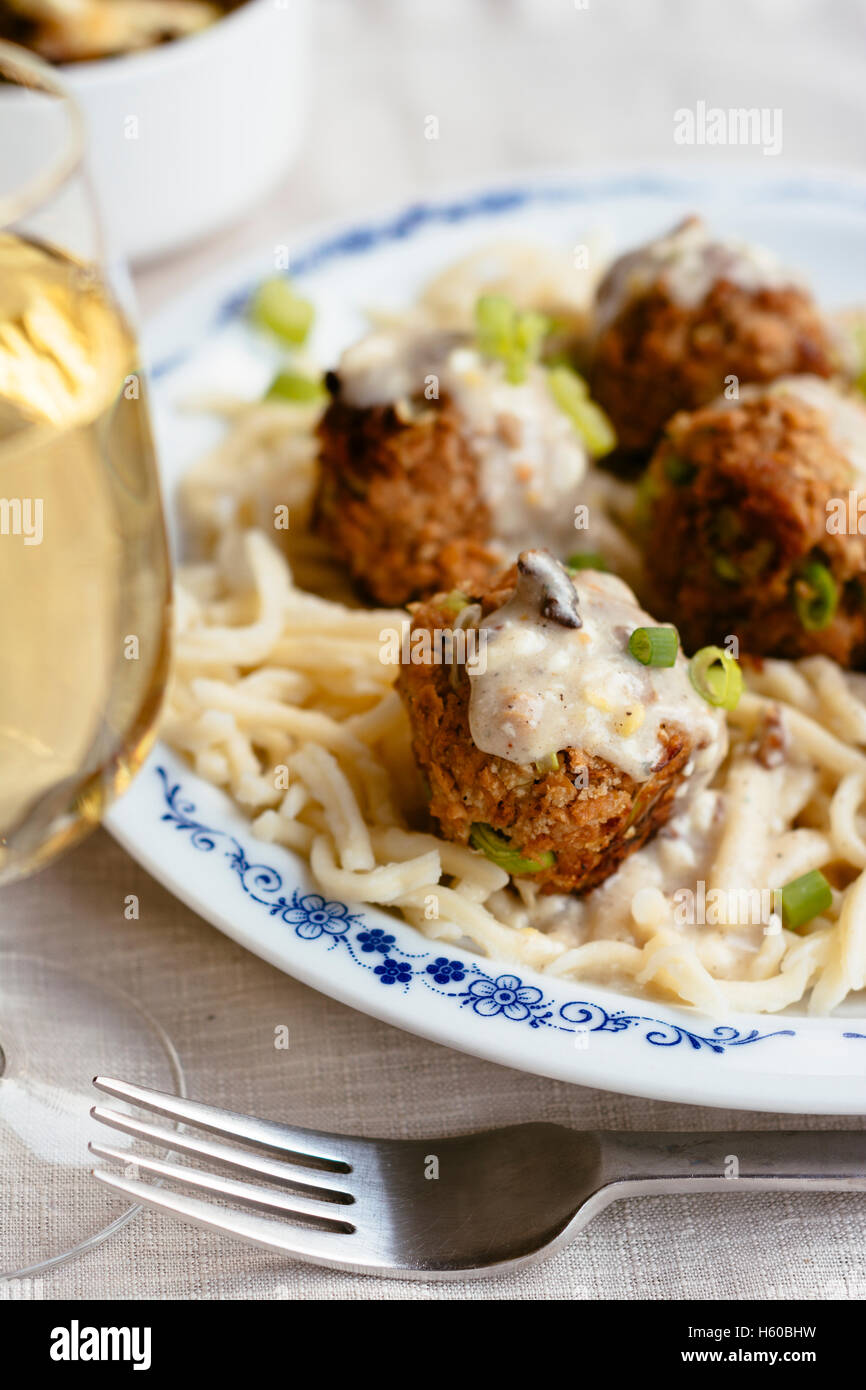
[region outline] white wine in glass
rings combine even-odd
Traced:
[[[151,740],[166,676],[169,573],[151,438],[135,342],[121,315],[89,268],[36,241],[0,231],[0,596],[0,647],[4,675],[0,687],[0,882],[33,869],[98,821],[107,798],[126,785]]]
[[[0,886],[39,868],[97,824],[108,801],[126,786],[152,743],[167,674],[170,606],[170,571],[144,381],[133,333],[110,288],[100,248],[98,223],[84,172],[81,117],[56,74],[20,48],[0,43]],[[7,923],[0,892],[0,1277],[34,1273],[96,1242],[130,1214],[94,1194],[87,1153],[90,1078],[101,1071],[133,1076],[173,1090],[180,1085],[179,1067],[168,1039],[128,998],[67,969],[64,962],[33,959]],[[64,956],[73,950],[75,904],[70,905]]]

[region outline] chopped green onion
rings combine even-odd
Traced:
[[[632,632],[628,644],[629,652],[643,665],[657,667],[670,667],[675,664],[679,647],[677,630],[672,627],[639,627]]]
[[[540,775],[544,775],[550,772],[556,772],[559,768],[559,761],[557,752],[552,752],[534,763],[535,769]]]
[[[468,597],[461,591],[455,589],[448,594],[442,603],[442,607],[455,614],[459,612],[468,605],[469,601]]]
[[[528,364],[539,359],[543,341],[549,329],[549,321],[544,315],[531,311],[516,315],[512,350],[506,360],[506,378],[513,384],[518,384],[525,379]]]
[[[545,316],[534,311],[518,312],[512,301],[504,295],[484,295],[476,303],[476,325],[478,348],[484,355],[501,360],[505,365],[506,378],[510,384],[521,384],[526,378],[528,366],[539,358],[544,339],[551,325]]]
[[[743,566],[749,577],[753,579],[765,570],[772,559],[775,552],[775,546],[772,540],[766,537],[759,540],[752,548],[747,558],[743,558]]]
[[[603,410],[590,398],[587,384],[583,378],[568,366],[555,366],[548,371],[548,381],[551,393],[557,405],[567,414],[593,456],[600,457],[608,453],[615,447],[617,440],[612,424]]]
[[[507,838],[486,824],[476,823],[470,829],[470,844],[494,863],[511,874],[536,873],[551,867],[556,860],[553,851],[546,851],[535,858],[524,857],[521,851],[513,848]]]
[[[511,347],[515,314],[515,309],[511,300],[501,295],[484,295],[477,300],[475,313],[478,347],[484,355],[501,358],[506,356]]]
[[[800,622],[807,631],[821,631],[831,623],[837,607],[839,594],[837,585],[828,567],[817,561],[807,563],[794,581],[794,604]]]
[[[278,372],[272,381],[265,395],[265,400],[276,400],[304,404],[324,400],[326,393],[322,378],[312,377],[286,369]]]
[[[829,882],[819,870],[813,870],[784,885],[781,891],[782,921],[787,930],[797,931],[816,916],[827,910],[832,905],[832,892]]]
[[[253,322],[273,333],[282,340],[296,346],[302,344],[306,339],[314,318],[313,304],[296,294],[289,280],[282,277],[275,277],[261,283],[253,298],[250,311]]]
[[[719,646],[706,646],[695,653],[689,664],[689,675],[695,690],[711,705],[729,710],[736,708],[743,690],[743,676],[738,662]]]
[[[685,486],[693,480],[697,472],[696,466],[678,455],[671,454],[664,458],[663,466],[666,477],[676,486]]]
[[[656,802],[661,794],[659,790],[653,788],[652,784],[644,784],[636,795],[627,818],[623,827],[623,831],[629,830],[633,824],[644,817]]]
[[[740,582],[742,577],[739,567],[726,555],[719,553],[713,557],[712,566],[715,575],[724,582],[735,584]]]
[[[592,569],[602,571],[608,571],[607,562],[601,554],[596,552],[576,552],[566,559],[566,567],[574,573],[586,569]]]

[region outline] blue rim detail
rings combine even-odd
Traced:
[[[298,940],[327,942],[327,950],[342,949],[356,966],[371,973],[383,987],[398,987],[405,995],[412,989],[424,989],[483,1019],[498,1017],[536,1029],[548,1029],[582,1038],[595,1032],[615,1035],[642,1028],[644,1041],[655,1047],[673,1047],[685,1042],[695,1051],[722,1054],[730,1048],[797,1034],[790,1027],[764,1034],[755,1029],[745,1033],[731,1025],[720,1025],[703,1034],[668,1020],[622,1011],[609,1012],[602,1004],[584,999],[569,1000],[559,1006],[543,990],[509,971],[494,976],[479,958],[454,959],[433,950],[409,951],[400,944],[398,920],[393,933],[370,925],[362,912],[352,912],[347,904],[327,900],[320,894],[285,890],[282,874],[268,864],[251,862],[239,840],[228,832],[205,824],[197,818],[195,804],[186,797],[180,782],[172,782],[165,767],[156,766],[166,809],[159,818],[177,831],[188,833],[191,847],[208,854],[219,850],[228,868],[236,874],[244,893],[270,915],[292,928]]]
[[[384,219],[356,224],[308,245],[292,262],[291,277],[304,277],[342,259],[363,255],[389,243],[399,243],[430,227],[455,225],[471,219],[492,219],[533,206],[579,205],[606,200],[633,198],[707,198],[709,186],[705,179],[647,174],[622,173],[554,183],[491,189],[449,200],[415,203]],[[795,202],[834,202],[852,212],[866,213],[866,185],[825,182],[818,176],[764,181],[756,178],[753,184],[762,201],[785,205]],[[214,313],[208,327],[209,335],[241,315],[260,277],[227,296]],[[180,366],[190,354],[183,349],[153,364],[150,375],[156,381]]]

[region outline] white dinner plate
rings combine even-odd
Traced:
[[[379,910],[323,900],[299,856],[253,836],[249,823],[227,796],[197,776],[164,745],[158,745],[129,791],[107,816],[108,828],[137,860],[180,899],[240,944],[298,979],[362,1011],[443,1044],[527,1071],[615,1091],[698,1104],[814,1114],[866,1112],[866,1006],[849,1001],[843,1017],[809,1018],[803,1013],[709,1017],[689,1009],[551,977],[431,942],[408,925]],[[366,307],[406,304],[433,273],[488,241],[519,238],[570,248],[599,233],[613,250],[637,243],[690,211],[704,212],[715,229],[769,245],[790,265],[802,267],[827,307],[866,300],[866,184],[818,175],[797,175],[774,181],[752,175],[633,174],[621,172],[536,178],[419,204],[371,220],[307,232],[291,247],[292,273],[317,310],[313,353],[325,365],[364,328]],[[250,291],[274,267],[270,247],[256,261],[247,260],[190,289],[144,329],[145,355],[152,363],[155,420],[170,521],[176,484],[187,467],[218,437],[220,424],[183,408],[193,395],[218,391],[256,396],[269,382],[276,359],[244,323],[243,308]]]

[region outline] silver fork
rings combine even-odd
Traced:
[[[117,1080],[96,1077],[94,1086],[113,1097],[235,1144],[165,1127],[117,1110],[94,1106],[94,1118],[141,1141],[242,1173],[244,1180],[100,1144],[90,1144],[91,1152],[129,1171],[93,1170],[99,1181],[141,1203],[189,1222],[315,1264],[381,1276],[452,1279],[496,1274],[533,1263],[569,1242],[600,1210],[619,1197],[726,1191],[866,1191],[866,1132],[576,1132],[552,1123],[530,1123],[463,1136],[422,1140],[371,1139],[324,1133],[245,1116]],[[170,1183],[234,1205],[226,1208],[186,1193],[169,1191]],[[142,1180],[140,1172],[160,1181],[158,1186]]]

